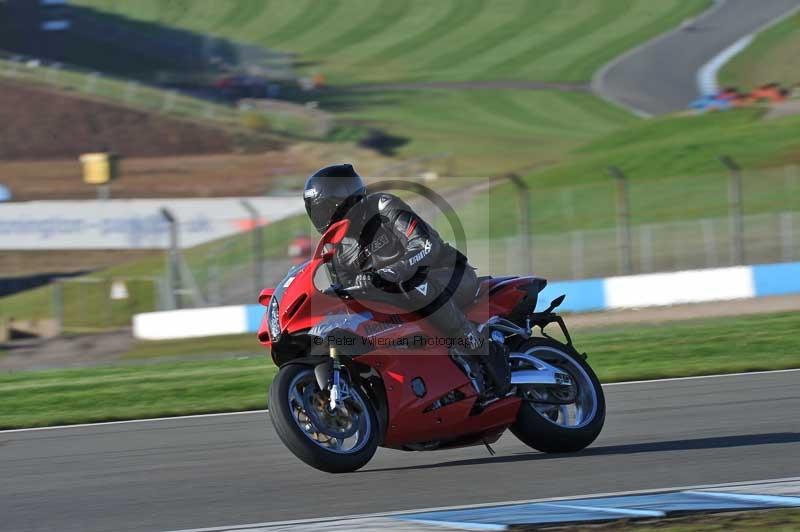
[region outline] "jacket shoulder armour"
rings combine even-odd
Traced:
[[[409,208],[405,202],[393,194],[380,192],[371,194],[366,199],[369,210],[373,212],[377,212],[384,215],[387,212],[401,210],[408,210]]]

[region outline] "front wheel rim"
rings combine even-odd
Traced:
[[[351,454],[359,452],[367,445],[372,433],[372,424],[368,408],[360,392],[356,388],[351,388],[350,395],[342,401],[342,405],[332,412],[327,409],[327,391],[320,391],[312,369],[305,369],[295,376],[289,386],[287,397],[291,416],[303,435],[314,444],[326,451],[338,454]],[[351,434],[347,437],[339,438],[335,434]]]
[[[525,386],[521,388],[522,396],[527,399],[528,407],[532,408],[543,418],[553,424],[566,429],[577,429],[585,427],[596,418],[599,407],[599,394],[594,381],[584,367],[571,355],[560,349],[548,346],[536,346],[524,352],[531,355],[559,368],[570,375],[577,389],[574,402],[567,404],[558,405],[536,402],[536,399],[546,399],[546,392],[542,392],[533,386]]]

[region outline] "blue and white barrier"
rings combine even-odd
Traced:
[[[136,338],[150,340],[159,340],[217,336],[256,332],[260,324],[265,308],[259,305],[241,305],[154,312],[138,314],[133,317],[133,333]]]
[[[764,265],[745,266],[581,280],[549,283],[539,298],[539,308],[543,309],[553,299],[562,294],[568,296],[559,310],[569,312],[584,312],[729,300],[800,293],[800,262]],[[174,339],[256,332],[265,310],[261,305],[242,305],[146,313],[135,315],[133,321],[133,333],[136,338],[150,340]]]

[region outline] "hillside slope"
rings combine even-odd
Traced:
[[[224,153],[230,152],[234,144],[233,136],[224,130],[193,122],[170,118],[28,85],[0,82],[0,120],[6,133],[0,136],[0,160],[59,158],[74,158],[82,153],[107,149],[128,156],[149,156]]]
[[[544,81],[588,81],[595,70],[627,49],[678,24],[682,20],[707,7],[708,0],[471,0],[380,0],[329,0],[297,0],[290,2],[194,0],[190,2],[179,0],[78,0],[73,3],[113,15],[122,16],[168,28],[178,28],[257,44],[276,50],[297,53],[305,70],[322,72],[332,81],[344,84],[369,81],[530,79]]]
[[[746,91],[765,83],[776,82],[786,86],[800,85],[800,13],[798,13],[758,35],[754,41],[746,49],[727,64],[719,74],[721,84],[728,86],[737,86]]]

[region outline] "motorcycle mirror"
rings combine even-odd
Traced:
[[[552,300],[549,306],[544,312],[545,313],[550,313],[556,308],[562,304],[565,299],[566,295],[562,293],[562,295]]]
[[[335,245],[340,243],[344,237],[348,229],[350,224],[349,220],[345,219],[331,225],[321,238],[312,256],[313,259],[325,259],[325,257],[332,257],[334,253],[327,254],[325,251],[328,244],[335,247]]]
[[[264,288],[260,293],[258,300],[259,304],[265,307],[269,305],[270,299],[275,291],[275,288]]]

